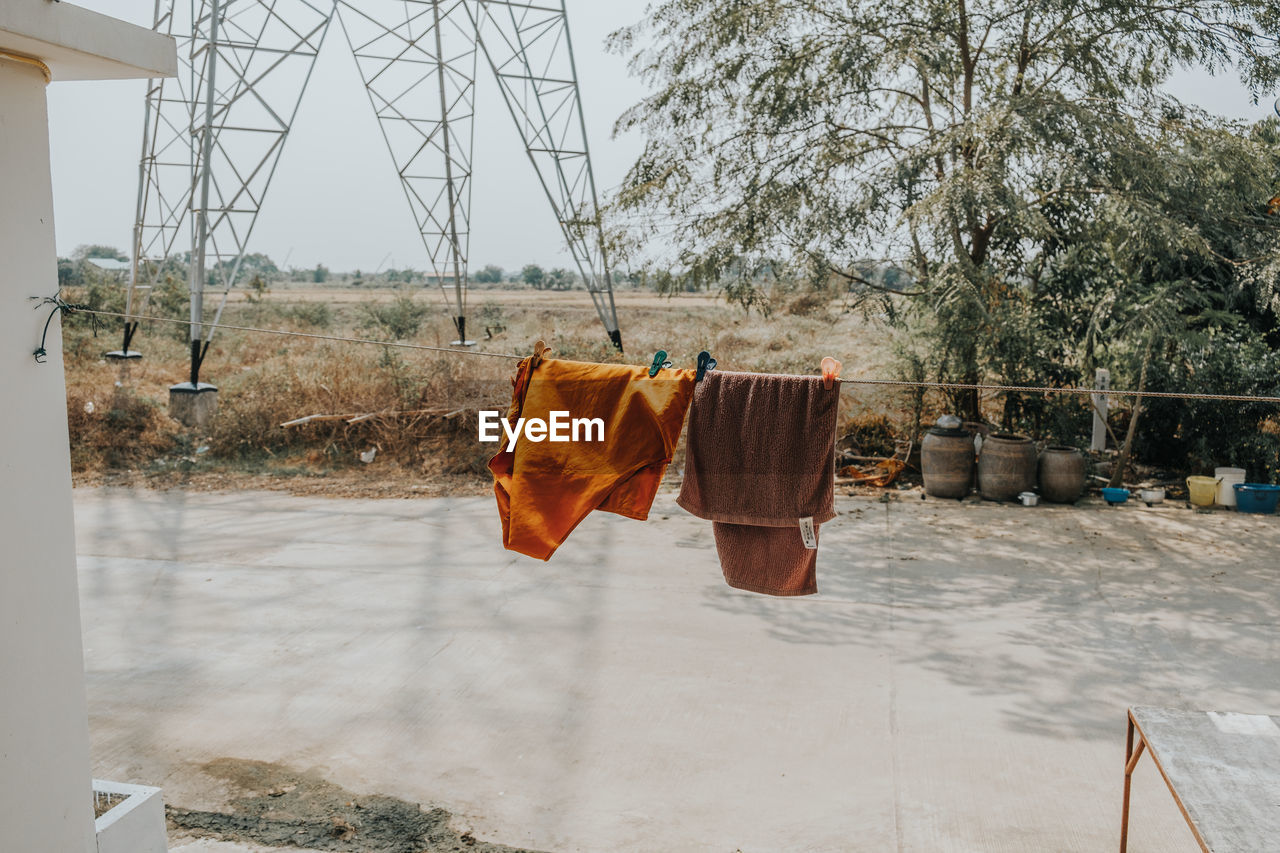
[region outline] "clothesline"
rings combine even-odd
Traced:
[[[1280,404],[1280,397],[1209,393],[1144,391],[1140,393],[1130,390],[1044,386],[1032,386],[904,380],[839,378],[842,385],[851,385],[1001,393],[1061,394],[1066,395],[1094,395],[1112,397],[1140,397],[1153,399],[1173,399]],[[430,351],[454,354],[520,360],[526,357],[522,355],[390,341],[215,323],[198,323],[203,327],[262,334]],[[74,308],[67,312],[119,318],[160,322],[190,326],[197,325],[190,320],[156,317],[139,317],[123,313],[81,308]]]
[[[1280,404],[1280,397],[1186,392],[1165,392],[1066,387],[979,384],[875,379],[862,380],[841,378],[840,382],[844,384],[887,386],[892,387],[919,387],[944,390],[973,390],[1000,393],[1016,392],[1026,393],[1090,395],[1198,400]]]
[[[645,381],[649,368],[609,363],[583,364],[550,358],[521,364],[514,381],[511,410],[519,413],[518,424],[550,424],[561,407],[600,425],[596,438],[544,441],[525,428],[525,440],[507,442],[489,461],[505,549],[548,561],[587,516],[599,510],[642,521],[647,519],[676,446],[684,440],[685,462],[677,505],[710,523],[725,582],[731,587],[779,597],[816,594],[819,527],[835,517],[833,463],[841,388],[802,375],[709,371],[699,380],[693,370],[674,371],[661,382]],[[535,369],[540,381],[529,381]]]

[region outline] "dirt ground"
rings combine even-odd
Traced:
[[[169,806],[166,811],[172,845],[194,837],[338,853],[536,853],[532,851],[478,840],[467,832],[452,828],[453,814],[442,808],[423,809],[420,805],[388,796],[355,794],[323,779],[317,772],[301,771],[268,762],[222,758],[205,763],[199,768],[212,785],[225,791],[230,807],[225,811],[198,811]]]
[[[388,498],[461,497],[492,494],[492,479],[479,476],[439,477],[426,481],[396,466],[390,469],[348,469],[312,474],[296,474],[250,473],[227,468],[222,469],[150,472],[136,470],[77,473],[73,481],[78,488],[111,487],[202,492],[233,490],[277,491],[299,496],[317,496],[361,498]],[[888,488],[844,483],[837,486],[837,495],[878,497],[886,493],[908,495],[921,493],[921,482],[917,471],[907,469]],[[668,486],[679,486],[678,467],[665,478]]]
[[[274,473],[248,472],[220,466],[211,469],[154,471],[124,470],[76,473],[73,481],[77,488],[115,487],[202,492],[233,490],[263,490],[283,492],[299,496],[356,497],[370,498],[407,498],[480,495],[491,493],[491,481],[471,476],[435,477],[428,481],[398,467],[384,466],[370,470],[350,469],[312,473]]]

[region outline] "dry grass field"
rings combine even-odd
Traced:
[[[475,410],[507,406],[514,360],[226,330],[216,332],[200,378],[219,387],[219,412],[208,432],[187,431],[167,416],[168,386],[188,378],[186,326],[154,322],[145,324],[133,344],[145,357],[123,366],[103,358],[103,351],[120,348],[118,322],[110,321],[93,334],[87,315],[70,318],[64,332],[73,465],[77,482],[220,488],[233,486],[283,488],[298,492],[392,496],[473,493],[490,487],[486,463],[494,445],[477,442]],[[726,370],[815,373],[824,354],[842,359],[845,376],[864,377],[891,373],[890,331],[833,301],[804,300],[780,306],[768,319],[707,294],[662,297],[649,292],[618,292],[617,303],[626,355],[611,347],[584,291],[474,290],[469,297],[469,335],[480,341],[474,351],[526,355],[541,338],[562,358],[647,364],[659,348],[678,366],[693,366],[698,351],[708,349]],[[445,347],[456,335],[439,290],[276,285],[254,302],[237,293],[224,314],[223,323],[305,333],[386,340],[416,324],[403,341]],[[846,388],[846,420],[854,424],[904,421],[910,401],[902,393]],[[336,419],[284,429],[281,424],[307,415],[374,415],[355,424]],[[359,455],[377,448],[374,460],[364,464]]]

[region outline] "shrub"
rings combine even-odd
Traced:
[[[190,311],[190,298],[189,287],[184,275],[180,275],[179,271],[164,271],[151,292],[149,303],[146,313],[151,316],[175,319],[188,319]],[[187,341],[191,335],[189,326],[177,323],[150,324],[155,328],[146,331],[150,334],[159,333],[180,341]]]
[[[282,309],[281,316],[301,326],[320,329],[327,329],[332,326],[334,319],[333,311],[328,303],[322,302],[304,302],[290,305]]]
[[[117,387],[104,399],[95,400],[81,389],[69,389],[67,404],[72,466],[75,471],[98,471],[139,466],[174,449],[180,433],[178,424],[166,416],[158,404],[135,395],[125,387]]]
[[[505,313],[501,305],[492,300],[486,300],[479,313],[479,320],[485,330],[487,339],[503,333],[507,329]]]
[[[806,289],[789,301],[786,306],[786,313],[797,316],[812,316],[826,314],[830,300],[830,293],[824,289]]]
[[[414,299],[412,295],[407,293],[399,293],[392,301],[385,303],[367,303],[360,306],[361,318],[361,328],[373,331],[390,340],[402,340],[410,338],[418,332],[424,320],[432,313],[430,308]]]
[[[209,440],[212,456],[235,460],[253,460],[311,449],[333,464],[359,466],[358,453],[376,445],[380,459],[428,473],[482,475],[493,447],[476,443],[473,408],[495,406],[509,393],[507,379],[477,380],[472,377],[475,365],[462,365],[446,356],[402,360],[394,351],[382,350],[372,368],[364,352],[321,344],[308,349],[308,357],[269,362],[222,382],[218,411]],[[310,414],[367,414],[375,416],[351,424],[345,419],[319,421],[285,429],[279,424]],[[452,419],[416,411],[430,408],[460,410]]]
[[[1252,481],[1273,482],[1280,462],[1280,437],[1269,426],[1277,411],[1273,405],[1222,401],[1199,401],[1152,398],[1143,401],[1143,411],[1138,425],[1136,455],[1149,464],[1204,470],[1223,465],[1244,467]],[[1280,353],[1270,349],[1260,336],[1248,331],[1205,333],[1171,343],[1163,357],[1151,360],[1148,390],[1180,392],[1212,392],[1256,396],[1280,396]]]
[[[892,421],[887,416],[880,414],[863,414],[846,421],[841,431],[841,446],[855,451],[857,455],[872,457],[889,457],[894,455],[896,449],[897,429]]]

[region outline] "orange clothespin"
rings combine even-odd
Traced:
[[[552,351],[543,340],[539,339],[534,343],[533,350],[533,355],[530,364],[530,368],[536,367],[544,357],[548,357]]]
[[[842,367],[841,362],[829,356],[823,358],[821,362],[821,369],[824,388],[831,389],[833,381],[838,381]]]
[[[507,419],[513,422],[520,416],[520,405],[518,401],[523,398],[524,390],[527,386],[534,371],[538,366],[543,358],[548,357],[552,350],[540,339],[533,344],[533,354],[527,361],[527,366],[523,361],[511,380],[513,388],[513,399],[507,413]]]

